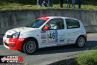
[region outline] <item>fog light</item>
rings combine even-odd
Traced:
[[[15,44],[11,44],[11,47],[15,47]]]

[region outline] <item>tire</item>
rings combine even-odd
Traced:
[[[37,49],[37,46],[35,41],[31,40],[27,40],[24,44],[22,50],[23,48],[23,52],[29,55],[33,54]]]
[[[84,47],[86,42],[86,41],[85,37],[81,36],[77,39],[76,44],[76,46],[80,48]]]

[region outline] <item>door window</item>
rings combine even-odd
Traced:
[[[48,25],[50,30],[53,30],[64,29],[64,23],[63,19],[59,18],[55,19],[51,19],[47,24]]]

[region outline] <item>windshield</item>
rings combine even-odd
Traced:
[[[38,19],[36,20],[35,20],[29,25],[26,27],[38,28],[44,24],[46,20]]]

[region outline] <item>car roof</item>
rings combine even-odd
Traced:
[[[43,16],[39,18],[49,18],[50,19],[55,18],[59,18],[70,19],[74,19],[78,20],[79,19],[69,17],[57,16]]]

